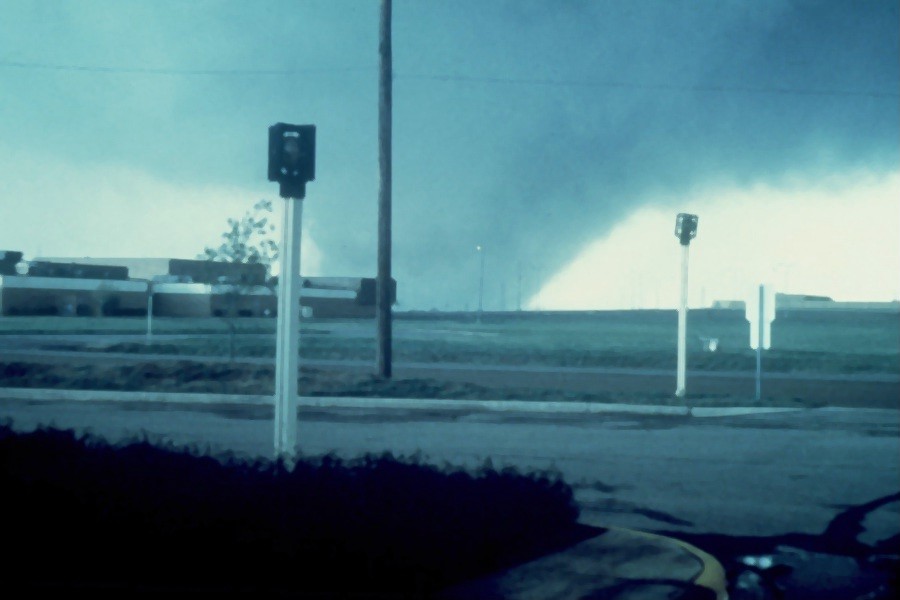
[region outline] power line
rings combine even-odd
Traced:
[[[0,67],[34,70],[114,74],[160,75],[177,76],[278,76],[302,74],[348,72],[374,71],[375,67],[329,67],[307,68],[271,69],[189,69],[138,67],[121,67],[59,64],[10,61],[0,61]]]
[[[552,87],[584,87],[637,89],[682,92],[717,93],[741,93],[828,96],[846,96],[857,97],[861,96],[883,98],[899,98],[900,92],[882,92],[828,89],[808,89],[769,87],[697,85],[684,85],[653,83],[644,83],[609,80],[598,81],[527,78],[483,77],[456,75],[402,75],[397,78],[453,82],[543,86]]]
[[[899,92],[889,92],[831,89],[789,88],[770,86],[686,85],[659,83],[646,83],[612,80],[580,80],[427,74],[404,74],[395,72],[394,79],[399,80],[506,85],[642,90],[663,91],[683,93],[755,94],[887,98],[894,99],[900,97]],[[59,64],[12,61],[0,61],[0,68],[108,74],[125,74],[167,76],[224,76],[228,77],[277,76],[320,74],[377,72],[377,67],[321,67],[274,69],[190,69],[139,67],[123,67]]]

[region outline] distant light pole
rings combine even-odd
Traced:
[[[481,245],[477,245],[476,249],[479,254],[480,260],[479,290],[477,320],[480,324],[483,310],[483,296],[484,274],[484,249]]]
[[[681,282],[681,294],[678,317],[678,343],[676,397],[683,398],[686,393],[686,324],[688,297],[688,262],[690,241],[696,236],[698,219],[696,215],[684,213],[678,213],[676,220],[675,234],[678,238],[682,249]]]
[[[517,297],[516,310],[521,312],[522,308],[521,304],[522,288],[522,265],[520,260],[517,265]]]

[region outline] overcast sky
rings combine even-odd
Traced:
[[[897,1],[685,0],[394,0],[394,269],[401,309],[452,309],[478,306],[479,244],[485,249],[485,309],[522,305],[545,308],[601,308],[676,305],[678,245],[672,230],[677,212],[694,210],[701,218],[692,251],[691,304],[740,295],[763,279],[786,291],[831,295],[839,299],[889,300],[900,297],[900,78]],[[277,121],[317,125],[317,177],[304,200],[304,274],[373,276],[376,268],[378,0],[269,1],[5,0],[0,8],[0,247],[36,256],[194,257],[216,241],[230,216],[239,216],[261,198],[277,199],[277,186],[266,181],[266,128]]]

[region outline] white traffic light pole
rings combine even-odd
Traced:
[[[684,397],[686,393],[686,328],[688,297],[688,275],[689,245],[685,244],[682,247],[681,276],[681,292],[678,316],[678,341],[677,364],[677,379],[675,395],[680,398]]]
[[[268,180],[280,182],[280,196],[285,200],[279,276],[276,351],[274,453],[276,458],[285,458],[292,463],[296,453],[299,350],[300,302],[300,262],[302,205],[307,183],[315,179],[315,126],[278,123],[269,127],[269,147]]]
[[[688,294],[688,269],[689,247],[690,241],[696,236],[698,219],[697,215],[685,213],[678,213],[676,220],[675,234],[682,248],[681,283],[681,294],[678,315],[678,337],[676,397],[683,398],[686,394],[686,329]]]
[[[280,262],[276,350],[275,419],[274,449],[276,457],[294,458],[297,438],[297,411],[299,351],[300,305],[300,252],[302,213],[302,199],[284,198],[285,204]]]

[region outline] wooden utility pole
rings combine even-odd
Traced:
[[[376,363],[377,375],[383,378],[390,378],[392,374],[391,269],[391,196],[392,86],[391,13],[391,0],[381,0],[379,47],[380,66],[379,85],[379,173],[378,240],[376,293],[377,335]]]

